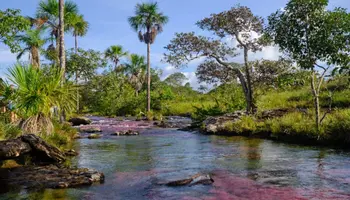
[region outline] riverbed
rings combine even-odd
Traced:
[[[268,140],[241,137],[209,136],[193,132],[180,131],[175,129],[161,129],[140,122],[136,125],[130,122],[94,118],[95,124],[101,125],[103,137],[91,140],[84,138],[76,141],[75,148],[79,153],[78,157],[72,158],[72,166],[92,168],[104,173],[106,178],[104,183],[86,187],[67,189],[34,191],[16,190],[0,195],[0,199],[87,199],[91,200],[114,199],[128,199],[132,200],[149,199],[176,199],[191,200],[204,199],[208,200],[225,199],[274,199],[278,200],[305,199],[350,199],[350,152],[318,147],[309,147],[280,143]],[[210,174],[215,182],[211,185],[202,185],[178,187],[173,188],[160,184],[169,181],[187,178],[197,173]],[[124,129],[135,128],[140,131],[140,136],[110,136],[113,127]]]

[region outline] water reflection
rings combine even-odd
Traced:
[[[309,148],[288,145],[265,140],[237,137],[209,136],[168,129],[151,129],[143,131],[139,137],[105,137],[95,140],[82,139],[78,141],[75,147],[80,153],[78,157],[72,159],[72,165],[96,169],[105,173],[106,179],[105,184],[81,188],[62,190],[46,190],[34,192],[27,192],[18,190],[2,195],[0,199],[123,199],[196,199],[255,199],[350,199],[350,154],[346,152],[331,152],[327,149]],[[186,178],[199,172],[212,174],[215,180],[214,186],[201,186],[177,188],[169,188],[159,184],[170,180]]]

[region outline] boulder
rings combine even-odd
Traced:
[[[134,136],[139,135],[139,132],[131,130],[126,130],[128,131],[117,131],[111,135],[120,136]]]
[[[0,185],[13,186],[21,186],[25,188],[31,189],[54,188],[52,189],[61,188],[69,188],[87,185],[91,185],[94,183],[102,183],[104,180],[104,174],[96,171],[83,168],[79,169],[77,168],[73,168],[59,167],[55,165],[49,165],[45,166],[29,166],[19,167],[11,169],[2,169],[0,175]]]
[[[71,123],[72,123],[73,126],[86,125],[91,124],[92,121],[88,118],[84,117],[74,117],[76,118],[72,118],[67,121]]]
[[[201,185],[209,185],[213,183],[214,183],[214,181],[211,177],[210,175],[206,174],[197,174],[195,175],[190,177],[190,178],[179,180],[169,182],[164,185],[172,187],[182,186],[186,186]]]
[[[53,163],[55,162],[60,163],[65,161],[65,156],[60,150],[53,146],[47,143],[39,137],[33,134],[26,134],[28,135],[23,135],[15,139],[0,142],[0,160],[5,160],[17,158],[25,155],[30,154],[33,162],[44,163],[48,162],[49,163]]]
[[[241,117],[246,115],[247,114],[243,111],[237,111],[233,113],[226,114],[222,116],[209,117],[204,121],[203,122],[203,126],[202,128],[204,132],[209,133],[216,133],[221,131],[225,131],[225,124],[228,122],[235,122],[241,119]]]
[[[88,137],[88,139],[97,139],[101,138],[101,135],[99,134],[90,134]]]
[[[102,130],[100,128],[96,127],[81,127],[80,130],[82,132],[91,133],[95,133],[102,132]]]
[[[22,141],[21,138],[15,138],[17,139],[13,139],[4,141],[0,141],[0,160],[6,160],[16,158],[24,154],[26,154],[32,151],[32,150],[31,146],[27,143]]]

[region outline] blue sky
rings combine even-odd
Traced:
[[[199,34],[202,32],[195,26],[195,22],[214,13],[226,10],[235,5],[239,4],[250,7],[255,14],[266,18],[268,15],[285,6],[288,0],[184,0],[158,0],[161,11],[168,15],[170,19],[169,23],[164,28],[164,32],[159,35],[154,45],[152,45],[152,54],[151,58],[152,66],[163,69],[163,78],[177,70],[167,64],[160,61],[164,52],[164,48],[173,37],[176,32],[187,32],[194,31]],[[103,51],[111,45],[121,45],[130,52],[146,55],[146,46],[138,41],[137,35],[130,27],[127,21],[128,17],[133,15],[135,4],[141,2],[146,2],[138,0],[72,0],[78,4],[80,12],[84,15],[86,19],[90,24],[90,28],[88,34],[83,38],[79,38],[79,47],[86,49],[93,49]],[[3,1],[0,5],[1,10],[8,8],[16,8],[22,10],[23,15],[33,16],[40,0],[12,0],[8,1]],[[7,48],[0,44],[0,76],[4,76],[6,69],[16,62],[15,55],[11,54]],[[278,49],[274,47],[268,47],[263,52],[250,56],[254,59],[262,58],[273,59],[278,57]],[[195,69],[198,62],[193,62],[189,67],[181,70],[190,78],[191,84],[196,87],[198,85],[194,75]],[[350,9],[350,0],[330,0],[330,9],[338,6]],[[66,47],[71,49],[74,45],[72,36],[66,34]],[[237,61],[241,61],[238,56]]]

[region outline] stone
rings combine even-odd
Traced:
[[[13,139],[4,141],[0,141],[0,160],[6,160],[16,158],[24,154],[31,152],[32,150],[31,146],[27,143],[22,141],[21,138],[15,138],[17,139]]]
[[[64,152],[65,156],[72,157],[79,155],[79,153],[72,149],[70,150],[68,150]]]
[[[96,127],[81,127],[80,130],[82,132],[91,133],[95,133],[102,132],[102,130],[100,128]]]
[[[51,188],[55,189],[60,188],[69,188],[88,185],[92,185],[94,183],[103,183],[104,179],[104,174],[96,171],[83,168],[79,169],[77,168],[73,168],[59,167],[55,165],[49,165],[45,166],[27,166],[19,167],[11,169],[2,169],[0,175],[0,185],[13,186],[21,186],[28,189],[34,189]]]
[[[134,136],[139,135],[139,132],[132,130],[129,130],[125,131],[117,131],[111,135],[120,136]]]
[[[97,139],[101,138],[101,135],[99,134],[91,134],[87,137],[90,139]]]
[[[186,186],[201,185],[209,185],[213,183],[214,183],[214,181],[211,177],[211,176],[207,174],[206,175],[201,174],[197,174],[195,175],[190,177],[190,178],[179,180],[169,182],[164,185],[172,187],[182,186]]]
[[[88,118],[84,117],[74,117],[76,118],[72,118],[67,121],[71,123],[72,123],[73,127],[74,126],[86,125],[91,124],[92,121]]]
[[[223,115],[224,116],[219,116],[209,117],[204,121],[203,122],[203,126],[202,128],[204,132],[209,133],[217,133],[223,131],[225,131],[225,124],[228,122],[235,122],[242,119],[241,118],[241,117],[246,115],[247,114],[243,111],[236,111],[236,112]]]

